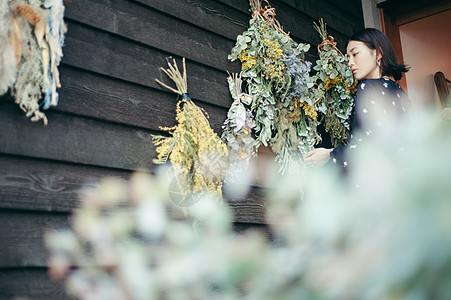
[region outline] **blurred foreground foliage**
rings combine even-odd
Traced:
[[[299,176],[279,177],[275,171],[269,181],[273,187],[267,197],[267,221],[271,234],[271,241],[262,231],[250,230],[237,234],[232,230],[233,215],[229,207],[206,197],[194,200],[190,217],[185,217],[171,200],[167,191],[168,179],[162,175],[153,176],[145,173],[135,173],[128,182],[112,178],[104,179],[97,188],[84,193],[81,207],[73,214],[71,230],[51,232],[46,236],[46,243],[50,251],[49,272],[54,279],[65,280],[68,294],[84,299],[451,299],[451,184],[451,125],[428,115],[416,115],[411,123],[404,124],[395,136],[389,130],[376,133],[355,156],[346,176],[331,166],[318,169],[300,170]],[[194,231],[191,217],[202,222]],[[401,143],[405,151],[396,150]]]

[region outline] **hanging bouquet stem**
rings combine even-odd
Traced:
[[[195,194],[201,194],[208,193],[212,194],[219,199],[222,199],[222,179],[224,175],[225,165],[225,160],[228,154],[227,147],[212,129],[208,121],[205,111],[193,103],[187,92],[187,81],[185,59],[183,59],[183,73],[180,72],[175,61],[171,64],[168,60],[168,69],[161,68],[175,84],[176,89],[156,79],[157,83],[181,96],[181,100],[177,103],[176,112],[176,119],[178,124],[173,127],[159,127],[161,129],[169,132],[170,137],[162,136],[152,136],[154,144],[157,146],[156,151],[158,155],[154,163],[161,164],[166,163],[169,158],[175,174],[178,184],[181,197],[180,201],[185,201],[190,198]]]
[[[173,62],[173,66],[172,64],[168,62],[169,69],[167,69],[161,68],[162,71],[168,75],[171,80],[176,84],[177,89],[175,89],[157,79],[155,79],[156,82],[168,89],[180,95],[187,93],[187,86],[186,69],[185,58],[182,59],[183,69],[183,76],[180,72],[174,58]]]
[[[281,25],[280,24],[275,17],[276,13],[275,8],[272,7],[267,0],[263,0],[267,4],[263,9],[262,4],[263,1],[257,0],[250,0],[250,3],[252,11],[252,19],[259,18],[265,22],[267,26],[271,26],[272,27],[278,32],[286,36],[291,39],[289,36],[289,33],[284,32]]]
[[[333,59],[338,55],[344,57],[344,56],[341,51],[337,48],[337,43],[332,36],[327,34],[326,25],[323,20],[324,19],[320,19],[319,24],[314,23],[314,27],[316,31],[321,35],[322,41],[317,47],[318,53],[322,58],[327,59]],[[323,50],[328,51],[329,49],[325,49],[327,44],[330,49],[336,50],[335,51],[338,53],[334,56],[330,57],[324,57],[324,55]]]

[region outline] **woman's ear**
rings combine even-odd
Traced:
[[[383,53],[382,49],[380,46],[376,51],[376,57],[377,61],[380,61],[382,59]]]

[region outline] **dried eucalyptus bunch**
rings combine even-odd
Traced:
[[[256,122],[254,133],[257,142],[266,146],[269,145],[276,155],[276,160],[280,166],[282,174],[294,160],[299,159],[312,148],[319,139],[316,129],[317,123],[317,114],[313,106],[314,100],[308,90],[315,84],[309,74],[311,63],[304,59],[305,52],[309,50],[310,45],[295,42],[282,29],[275,17],[275,9],[268,4],[262,7],[262,1],[250,0],[252,16],[247,30],[237,37],[237,41],[228,57],[231,61],[240,60],[242,65],[242,79],[246,83],[249,93],[253,98],[251,110]]]
[[[351,70],[347,64],[346,58],[337,47],[337,43],[335,42],[333,37],[327,34],[326,25],[321,18],[319,24],[314,23],[314,28],[318,31],[323,41],[317,46],[319,57],[313,69],[317,72],[313,77],[318,87],[313,93],[317,99],[315,107],[321,114],[321,119],[325,126],[326,131],[330,134],[331,140],[334,147],[345,145],[349,137],[349,123],[357,84],[357,80],[355,80]]]

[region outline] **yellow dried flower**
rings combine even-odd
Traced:
[[[355,94],[357,91],[357,87],[358,81],[356,80],[354,80],[353,84],[350,86],[349,87],[346,83],[345,86],[346,92],[351,95]]]
[[[294,98],[291,100],[291,104],[292,110],[286,114],[287,121],[288,120],[292,122],[299,122],[301,117],[301,112],[300,110],[301,106],[300,99],[298,98]]]
[[[303,108],[305,115],[315,120],[317,119],[318,114],[313,106],[308,104],[309,103],[304,102],[299,105]]]
[[[194,192],[207,190],[216,194],[221,190],[222,184],[218,178],[208,177],[203,175],[209,168],[210,158],[214,155],[221,157],[228,157],[228,149],[226,145],[217,135],[210,126],[208,121],[204,115],[202,110],[196,106],[191,101],[181,100],[177,105],[176,114],[177,125],[171,128],[161,128],[164,129],[169,129],[170,137],[154,137],[154,144],[157,146],[156,151],[158,155],[154,163],[164,163],[169,158],[176,175],[179,179],[183,187],[181,191],[182,195],[188,195]],[[180,107],[183,103],[183,109]]]
[[[324,90],[327,91],[334,88],[337,84],[340,79],[338,78],[340,77],[335,77],[334,79],[330,79],[330,78],[331,77],[327,76],[325,81],[324,84]]]
[[[240,61],[242,62],[244,61],[247,54],[246,55],[246,50],[242,50],[238,56],[237,56]]]
[[[256,64],[256,60],[255,56],[247,55],[246,50],[243,50],[238,56],[239,59],[242,63],[242,70],[246,69],[246,68],[250,69],[251,68]]]
[[[280,46],[279,42],[273,37],[272,36],[269,38],[266,36],[264,36],[262,40],[265,46],[266,51],[266,55],[267,57],[276,59],[276,60],[282,57],[283,55],[283,51]]]

